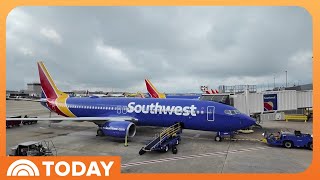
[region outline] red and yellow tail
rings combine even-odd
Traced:
[[[166,98],[165,94],[163,93],[159,93],[155,87],[153,85],[148,79],[145,79],[146,86],[149,94],[150,94],[151,97],[156,98]]]
[[[39,74],[41,87],[44,94],[46,96],[48,108],[57,113],[66,117],[75,117],[75,116],[68,108],[66,102],[69,96],[69,95],[59,90],[56,86],[52,79],[43,62],[37,62]]]
[[[59,97],[64,96],[68,96],[68,95],[59,90],[56,86],[52,79],[43,62],[42,63],[41,61],[37,63],[38,67],[39,75],[40,79],[40,83],[44,94],[46,97],[47,98],[52,99],[56,99]]]

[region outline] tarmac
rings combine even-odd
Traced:
[[[72,122],[50,123],[46,121],[38,121],[37,124],[20,126],[6,129],[6,139],[7,155],[10,151],[10,147],[26,141],[51,140],[54,144],[57,150],[58,156],[121,156],[121,172],[124,173],[297,173],[305,171],[310,165],[312,161],[312,151],[302,148],[286,149],[282,147],[271,147],[264,143],[257,141],[262,138],[263,131],[274,132],[281,130],[291,131],[300,130],[304,133],[308,133],[312,134],[312,122],[294,121],[287,122],[283,121],[266,121],[262,122],[262,129],[256,128],[254,133],[250,134],[237,134],[235,138],[242,139],[236,141],[224,140],[220,142],[213,141],[215,133],[211,132],[188,130],[183,130],[180,143],[177,147],[179,152],[175,155],[170,151],[166,153],[156,152],[148,152],[142,155],[137,154],[140,149],[153,139],[156,133],[159,133],[163,129],[158,127],[137,127],[137,132],[135,136],[129,139],[129,145],[125,148],[124,140],[111,137],[96,137],[97,126],[93,123],[87,122]],[[38,102],[6,100],[6,116],[27,115],[41,117],[50,117],[49,111]],[[56,117],[57,115],[52,113],[51,117]]]

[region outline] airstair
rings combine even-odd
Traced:
[[[150,142],[144,147],[142,147],[139,153],[141,155],[148,151],[168,151],[169,148],[179,144],[180,139],[180,135],[182,131],[180,123],[177,123],[165,129],[158,134],[156,134],[156,138],[154,139]]]

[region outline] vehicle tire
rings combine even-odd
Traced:
[[[177,147],[173,146],[175,147],[172,147],[172,152],[173,154],[177,154],[178,150]]]
[[[29,120],[28,125],[31,125],[33,123],[30,121]]]
[[[215,141],[221,142],[221,140],[222,140],[220,136],[216,136],[215,139]]]
[[[169,148],[169,146],[167,144],[164,149],[164,152],[168,152]]]
[[[98,129],[97,132],[97,136],[104,136],[104,134],[102,130],[100,129]]]
[[[142,149],[139,151],[139,155],[144,155],[142,154],[146,153],[146,151]]]
[[[284,147],[288,148],[292,148],[293,147],[293,143],[290,141],[285,141],[284,143]]]
[[[313,150],[313,142],[309,142],[308,144],[308,148],[311,150]]]
[[[178,145],[179,143],[179,139],[177,139],[175,145]]]

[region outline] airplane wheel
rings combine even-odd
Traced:
[[[104,134],[102,130],[100,129],[98,129],[97,132],[97,136],[104,136]]]
[[[139,151],[139,155],[142,155],[147,152],[142,149]]]
[[[309,143],[308,144],[308,148],[311,150],[313,150],[313,143],[311,142]]]
[[[285,147],[288,148],[292,148],[293,147],[293,143],[290,141],[285,141],[284,144]]]
[[[168,144],[167,146],[166,144],[164,151],[164,152],[168,152],[169,148]]]
[[[179,140],[178,138],[175,144],[178,145],[179,144]]]
[[[220,142],[222,140],[220,136],[216,136],[215,138],[215,142],[216,141]]]
[[[177,151],[177,147],[173,146],[175,147],[172,147],[172,152],[173,154],[177,154],[178,150]]]

